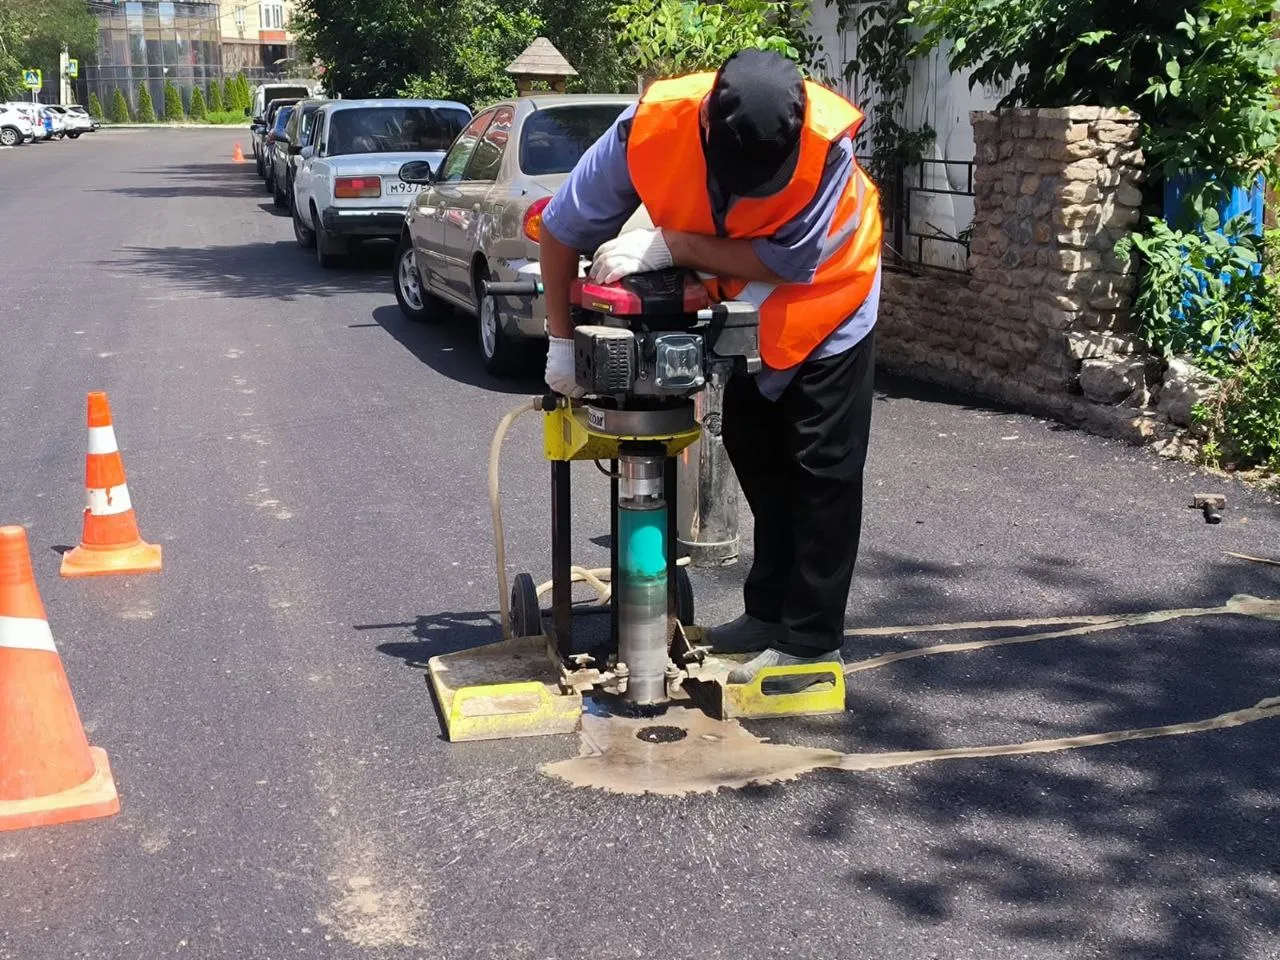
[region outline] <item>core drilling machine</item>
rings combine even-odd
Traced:
[[[636,711],[655,712],[673,700],[692,699],[719,718],[840,712],[845,707],[843,670],[830,664],[770,668],[750,684],[728,684],[729,659],[712,656],[702,631],[693,624],[693,595],[688,575],[676,554],[677,457],[699,439],[702,428],[695,416],[694,395],[735,372],[753,374],[760,369],[757,305],[746,301],[713,302],[697,274],[680,268],[631,276],[611,285],[577,280],[572,291],[576,381],[587,397],[580,402],[549,394],[530,406],[544,412],[544,452],[551,465],[552,614],[545,619],[533,576],[522,572],[512,583],[502,643],[432,658],[428,670],[451,741],[571,732],[579,724],[584,694],[601,696]],[[573,460],[594,460],[610,481],[610,569],[594,574],[572,565],[570,466]],[[592,581],[608,604],[610,631],[606,644],[585,649],[574,642],[574,580]],[[801,673],[821,674],[806,691],[769,695],[762,684],[769,679]],[[541,283],[533,280],[487,284],[486,297],[532,297],[542,294]],[[500,583],[505,582],[501,527],[493,488]],[[507,420],[496,438],[491,483],[496,483],[496,454]]]

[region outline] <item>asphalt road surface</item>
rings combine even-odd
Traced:
[[[0,519],[29,527],[40,588],[86,730],[110,755],[123,804],[116,818],[0,835],[0,959],[87,958],[910,958],[1275,958],[1280,952],[1279,721],[1032,756],[964,759],[879,771],[820,770],[783,783],[688,797],[627,796],[566,786],[539,768],[578,753],[577,737],[447,744],[420,667],[430,655],[497,637],[485,471],[490,434],[500,416],[539,384],[487,379],[467,320],[420,328],[402,320],[391,295],[389,252],[369,250],[347,269],[324,272],[300,249],[249,166],[228,162],[243,131],[122,131],[0,152],[0,397]],[[884,384],[876,408],[862,555],[848,611],[853,628],[1217,607],[1236,594],[1280,598],[1280,569],[1225,556],[1280,554],[1280,508],[1242,486],[1054,425],[897,382]],[[747,724],[773,741],[860,753],[1008,743],[1201,720],[1280,695],[1280,624],[1221,613],[903,662],[851,676],[844,716]],[[165,545],[161,576],[68,581],[58,578],[59,549],[77,541],[83,496],[84,402],[88,389],[108,390],[143,536]],[[503,460],[511,568],[547,575],[548,474],[534,423],[516,427]],[[603,563],[607,490],[590,467],[576,473],[578,561]],[[849,639],[846,658],[1009,633],[1007,627]],[[744,565],[694,576],[701,620],[733,616]],[[1187,504],[1200,489],[1228,493],[1224,523],[1209,527]]]

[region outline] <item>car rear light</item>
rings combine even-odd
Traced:
[[[540,242],[542,225],[542,213],[550,201],[550,197],[545,197],[536,201],[529,206],[524,214],[522,226],[524,235],[531,241],[535,243]]]
[[[366,198],[377,198],[381,196],[381,178],[377,176],[366,176],[364,177],[340,177],[335,180],[334,187],[334,197],[341,199]]]

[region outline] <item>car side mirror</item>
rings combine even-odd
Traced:
[[[431,184],[436,178],[430,162],[423,160],[405,162],[398,171],[398,178],[403,182],[421,185]]]
[[[301,148],[299,152],[301,159],[308,160],[315,156],[315,145],[308,145]]]

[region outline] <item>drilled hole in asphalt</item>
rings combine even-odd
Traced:
[[[636,734],[638,739],[652,743],[672,743],[684,739],[688,731],[679,727],[667,725],[655,725],[641,728]]]

